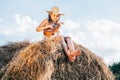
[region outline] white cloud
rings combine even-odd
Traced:
[[[5,27],[1,27],[1,28],[0,31],[0,35],[4,36],[3,40],[2,38],[1,41],[2,43],[0,44],[3,44],[7,42],[5,41],[11,41],[9,42],[13,41],[11,42],[16,41],[27,40],[32,41],[36,41],[41,40],[43,36],[40,35],[42,35],[42,31],[41,33],[37,33],[36,30],[36,28],[38,25],[37,21],[33,20],[31,17],[27,16],[22,16],[19,14],[13,14],[11,19],[10,17],[9,21],[6,21],[8,20],[4,21],[4,25],[3,23],[2,26],[3,26]],[[3,42],[4,39],[4,43]],[[0,25],[1,26],[1,24]]]
[[[6,24],[5,27],[0,30],[0,34],[5,34],[3,35],[12,36],[10,35],[15,36],[25,35],[26,33],[30,33],[34,32],[37,25],[37,22],[33,20],[28,16],[23,17],[22,18],[20,14],[15,14],[13,15],[14,19],[13,22],[14,20],[13,24],[9,25]]]
[[[18,25],[19,28],[18,29],[17,28],[18,32],[22,33],[20,32],[28,32],[29,30],[29,32],[36,29],[34,28],[37,26],[37,22],[32,20],[29,16],[22,17],[18,14],[15,14],[15,20]]]
[[[98,48],[102,47],[107,48],[112,48],[116,47],[117,50],[120,44],[119,42],[120,38],[119,36],[120,34],[120,24],[119,23],[111,22],[113,21],[103,20],[98,20],[100,21],[95,21],[87,23],[86,28],[87,26],[87,30],[91,35],[89,36],[95,40],[97,45],[93,47],[98,47]]]
[[[113,64],[115,62],[120,62],[120,51],[118,51],[114,53],[107,56],[105,56],[103,57],[105,61],[105,63],[109,64]]]
[[[7,29],[3,30],[2,31],[1,29],[0,34],[8,35],[11,34],[11,30]]]
[[[65,23],[66,24],[61,27],[61,31],[62,35],[67,36],[71,36],[72,37],[75,32],[76,34],[76,30],[78,30],[80,25],[79,23],[71,21],[71,20],[68,19],[64,21]]]
[[[65,27],[70,30],[75,30],[79,28],[80,24],[76,22],[74,22],[71,20],[67,19],[65,22]]]
[[[0,22],[2,22],[4,20],[0,18]]]
[[[21,17],[20,14],[14,14],[15,20],[17,24],[20,24],[20,20],[21,22],[20,17]]]

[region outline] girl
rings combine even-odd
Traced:
[[[73,43],[70,37],[64,37],[59,35],[59,29],[62,23],[63,24],[62,22],[57,22],[60,20],[60,16],[65,14],[58,13],[60,12],[59,11],[59,8],[55,6],[49,11],[47,11],[48,13],[48,19],[44,19],[41,23],[36,29],[37,32],[43,31],[43,32],[45,39],[47,39],[60,36],[61,42],[61,43],[66,54],[71,62],[73,62],[75,60],[76,56],[80,55],[80,50],[75,50]]]

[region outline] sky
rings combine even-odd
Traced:
[[[62,35],[65,36],[70,36],[74,42],[75,42],[82,45],[90,50],[97,55],[101,57],[106,64],[112,64],[115,62],[119,62],[120,60],[120,11],[120,0],[68,0],[19,0],[0,0],[0,44],[1,46],[6,44],[10,42],[17,42],[21,41],[28,40],[32,42],[36,42],[42,40],[43,37],[42,32],[36,32],[35,30],[42,20],[48,18],[48,14],[45,10],[50,10],[53,6],[57,6],[60,8],[60,12],[65,14],[65,16],[61,16],[60,22],[65,22],[65,25],[61,26],[60,30]]]

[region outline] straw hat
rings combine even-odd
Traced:
[[[65,15],[61,13],[60,12],[60,11],[58,7],[57,6],[53,6],[55,7],[52,7],[50,11],[47,10],[48,13],[58,14],[61,15]]]

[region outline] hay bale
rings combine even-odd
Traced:
[[[59,42],[55,42],[54,39],[52,40],[50,40],[31,44],[27,47],[18,52],[18,55],[13,57],[13,58],[6,66],[1,69],[0,73],[2,73],[1,75],[1,79],[4,80],[42,80],[114,80],[114,76],[112,73],[104,63],[101,58],[100,58],[93,53],[87,49],[80,45],[75,44],[75,48],[80,49],[81,51],[81,55],[77,57],[75,61],[73,63],[69,61],[62,48]]]
[[[21,42],[10,42],[8,45],[0,46],[0,70],[4,65],[5,67],[7,63],[8,65],[9,61],[11,61],[11,60],[16,53],[17,52],[30,44],[28,41],[23,41]]]

